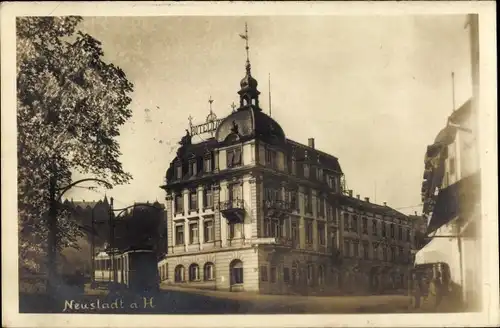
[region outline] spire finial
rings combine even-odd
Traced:
[[[245,46],[247,58],[246,60],[246,64],[247,70],[250,68],[249,53],[249,45],[248,41],[249,41],[248,33],[248,29],[247,22],[245,22],[245,34],[240,34],[240,37],[246,41],[246,48]]]
[[[212,106],[212,104],[214,101],[211,96],[210,94],[209,101],[208,99],[209,105],[210,113],[213,113]]]

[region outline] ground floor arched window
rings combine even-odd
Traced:
[[[205,281],[214,280],[215,274],[214,269],[215,267],[213,263],[209,262],[207,262],[204,266],[204,279]]]
[[[191,264],[189,267],[189,281],[198,281],[199,279],[199,266],[196,264]]]
[[[185,270],[183,266],[181,265],[177,265],[175,269],[175,282],[183,282],[185,279]]]
[[[314,268],[313,264],[308,264],[307,267],[307,282],[309,286],[313,285],[314,277]]]
[[[238,284],[242,284],[244,280],[243,273],[243,262],[239,260],[233,260],[230,265],[230,273],[231,285]]]
[[[291,284],[294,285],[298,283],[299,281],[299,270],[298,265],[295,261],[292,265],[291,274]]]
[[[318,268],[318,284],[321,285],[319,286],[324,285],[325,279],[325,275],[324,268],[321,264]]]

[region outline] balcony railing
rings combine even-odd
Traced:
[[[244,217],[244,201],[240,199],[236,199],[234,200],[229,200],[222,202],[219,203],[219,209],[222,214],[229,220],[243,221]]]
[[[244,209],[244,201],[240,199],[236,199],[234,200],[229,200],[221,202],[220,203],[219,207],[220,211],[235,210],[240,210]]]
[[[264,203],[264,208],[268,217],[283,217],[287,215],[292,212],[292,208],[291,203],[281,200],[266,200]]]

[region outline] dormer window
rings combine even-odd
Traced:
[[[303,165],[303,170],[304,178],[309,178],[310,171],[310,167],[309,164],[305,163]]]
[[[182,167],[181,163],[177,163],[175,166],[175,170],[176,174],[175,175],[176,179],[182,179]]]
[[[230,168],[239,166],[242,164],[241,157],[241,147],[237,147],[235,148],[229,149],[226,151],[227,155],[227,167]]]
[[[317,179],[318,181],[322,181],[323,179],[323,170],[321,168],[317,168]]]
[[[190,160],[189,165],[189,175],[192,176],[196,175],[197,173],[197,168],[196,161],[194,160]]]
[[[203,162],[203,169],[205,173],[210,173],[212,170],[212,163],[210,155],[206,155]]]

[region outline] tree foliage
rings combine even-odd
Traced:
[[[71,172],[78,172],[118,184],[126,183],[132,177],[123,170],[119,160],[120,150],[116,139],[119,135],[119,128],[131,115],[129,94],[133,91],[133,86],[119,67],[104,61],[101,43],[89,35],[76,30],[82,18],[67,16],[63,17],[17,17],[17,117],[18,139],[18,183],[20,259],[28,259],[24,256],[41,254],[45,248],[44,243],[47,239],[46,217],[49,204],[49,178],[54,172],[56,179],[56,187],[61,188],[71,182]],[[59,248],[74,246],[81,233],[61,206],[58,214]]]

